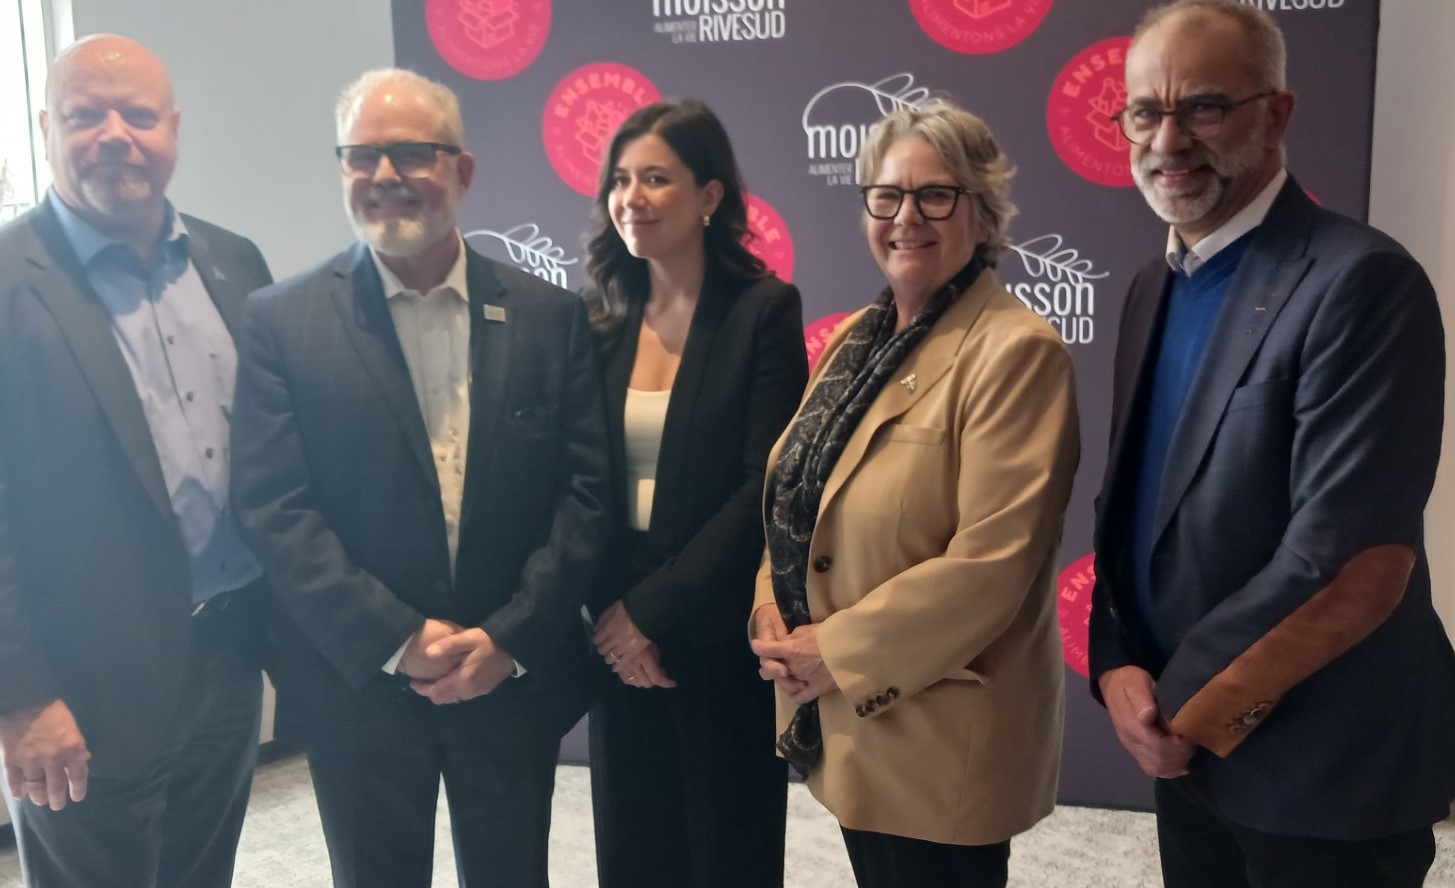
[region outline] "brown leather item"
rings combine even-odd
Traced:
[[[1171,729],[1225,759],[1265,718],[1287,691],[1360,642],[1389,617],[1402,598],[1417,556],[1409,546],[1380,545],[1364,550],[1346,563],[1332,582],[1269,631],[1198,692],[1171,718]]]

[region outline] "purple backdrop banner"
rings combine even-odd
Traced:
[[[574,290],[584,283],[582,237],[603,148],[629,112],[661,97],[699,97],[718,113],[732,136],[751,196],[750,223],[758,237],[754,250],[804,294],[809,352],[816,353],[835,320],[871,300],[883,285],[860,226],[853,162],[869,125],[887,111],[945,93],[986,120],[1019,170],[1012,191],[1020,212],[998,271],[1012,293],[1059,328],[1077,361],[1084,455],[1063,538],[1060,610],[1068,679],[1068,719],[1061,796],[1068,803],[1147,808],[1151,787],[1117,743],[1105,716],[1086,690],[1086,627],[1091,585],[1092,500],[1104,465],[1115,329],[1125,289],[1135,271],[1162,248],[1166,233],[1132,185],[1125,140],[1105,116],[1124,104],[1123,67],[1128,35],[1151,0],[393,0],[397,63],[449,84],[462,98],[468,143],[481,165],[462,210],[465,233],[474,248]],[[1317,201],[1363,219],[1368,198],[1378,0],[1243,0],[1272,12],[1288,35],[1290,81],[1299,98],[1289,142],[1290,167]]]

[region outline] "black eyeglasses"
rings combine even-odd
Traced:
[[[1266,90],[1241,100],[1231,101],[1210,97],[1193,97],[1180,102],[1170,111],[1147,105],[1130,106],[1110,115],[1110,119],[1118,123],[1127,139],[1135,145],[1148,145],[1160,129],[1164,118],[1171,116],[1180,130],[1194,139],[1203,140],[1216,136],[1220,130],[1227,112],[1276,94],[1280,90]]]
[[[956,186],[932,184],[909,190],[889,185],[872,185],[860,187],[865,207],[870,217],[880,220],[892,220],[899,214],[905,196],[911,196],[918,212],[926,221],[941,221],[953,215],[960,195],[973,193],[968,189]]]
[[[335,147],[344,174],[352,178],[369,178],[375,174],[381,157],[387,156],[391,166],[401,178],[425,178],[434,171],[440,155],[456,156],[462,153],[462,147],[442,143],[424,142],[396,142],[385,145],[345,145]]]

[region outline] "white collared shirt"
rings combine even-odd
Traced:
[[[1257,196],[1224,224],[1189,248],[1184,245],[1175,228],[1169,228],[1166,256],[1168,264],[1174,271],[1190,276],[1225,248],[1261,224],[1288,178],[1287,169],[1281,169]]]
[[[371,248],[371,255],[379,272],[395,329],[401,346],[430,443],[438,479],[452,574],[457,556],[470,421],[470,320],[465,247],[460,239],[458,257],[443,283],[424,294],[407,288]]]

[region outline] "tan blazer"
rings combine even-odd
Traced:
[[[845,827],[960,845],[997,843],[1029,828],[1054,808],[1062,741],[1063,679],[1055,591],[1059,534],[1080,451],[1072,362],[1057,332],[1007,292],[988,270],[950,308],[904,362],[853,433],[827,482],[809,554],[808,598],[825,662],[839,687],[820,699],[825,757],[807,781],[813,793]],[[811,391],[861,311],[838,329],[810,381]],[[766,557],[757,579],[754,610],[774,600]],[[778,729],[785,728],[796,706],[779,693]],[[781,437],[769,458],[771,468],[783,443]]]

